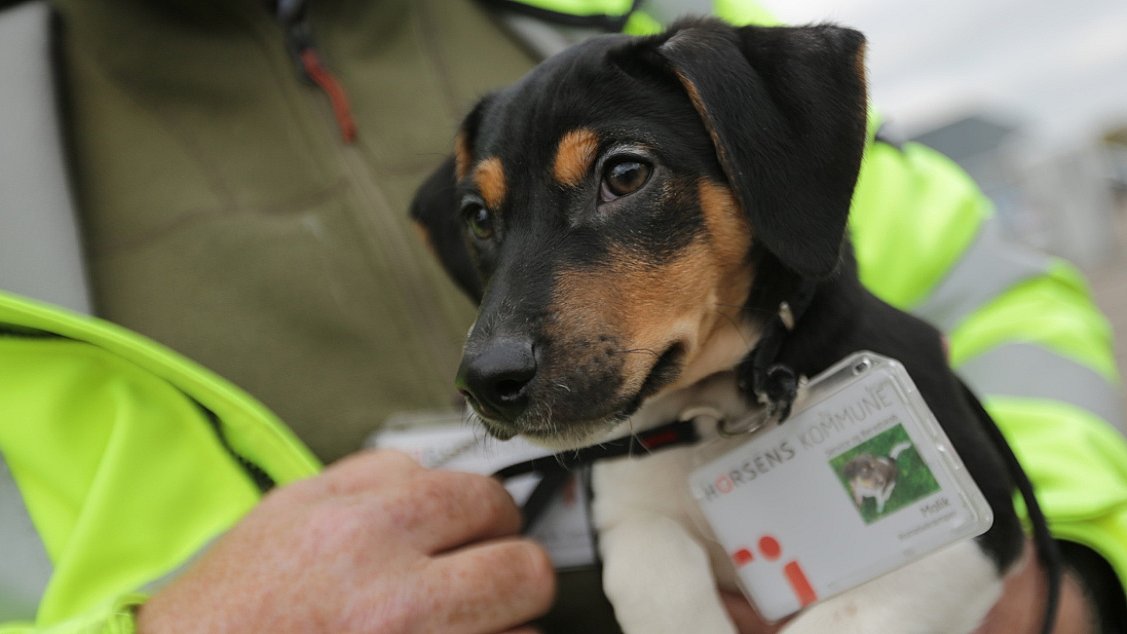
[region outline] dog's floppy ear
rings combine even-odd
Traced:
[[[428,245],[440,261],[447,273],[474,302],[479,304],[483,294],[483,284],[466,243],[464,224],[460,213],[461,202],[458,198],[456,185],[469,171],[473,158],[473,148],[485,108],[493,100],[493,95],[487,95],[480,100],[462,122],[455,143],[455,153],[446,159],[424,182],[417,191],[410,210],[411,217],[421,230]]]
[[[715,21],[685,23],[658,46],[656,52],[682,84],[710,134],[721,165],[740,204],[749,216],[758,241],[787,267],[804,276],[821,279],[834,272],[839,259],[849,209],[865,142],[867,103],[863,58],[865,39],[858,31],[829,25],[798,27],[731,27]]]
[[[476,302],[480,302],[482,294],[482,284],[478,273],[471,259],[465,240],[464,226],[459,213],[460,205],[456,192],[456,159],[451,155],[427,179],[419,188],[412,203],[410,213],[412,218],[422,231],[429,247],[439,259],[443,267],[460,288]]]

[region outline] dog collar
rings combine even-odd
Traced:
[[[796,327],[798,322],[812,303],[817,285],[814,281],[803,280],[792,297],[781,302],[775,314],[765,326],[762,334],[751,354],[752,369],[757,376],[766,374],[767,370],[775,361],[786,338]]]
[[[758,342],[739,367],[739,389],[743,394],[753,396],[756,401],[767,407],[768,415],[781,423],[787,419],[801,378],[790,366],[777,362],[787,337],[795,330],[799,321],[812,303],[818,284],[811,280],[799,280],[795,292],[779,303],[774,315],[765,323]]]
[[[539,474],[541,478],[522,508],[525,530],[535,522],[546,508],[553,495],[562,487],[571,469],[590,465],[600,460],[647,455],[670,448],[697,444],[702,439],[693,420],[677,420],[634,434],[595,445],[544,456],[511,465],[493,473],[493,477],[503,480],[531,473]]]
[[[565,472],[576,467],[588,465],[600,460],[646,454],[678,446],[690,445],[699,442],[701,436],[692,420],[680,420],[661,425],[632,435],[608,441],[595,445],[536,458],[506,467],[494,473],[494,477],[506,479],[529,473],[539,473],[544,474],[555,471]]]

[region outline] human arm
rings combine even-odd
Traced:
[[[518,536],[521,518],[512,500],[499,482],[481,475],[425,470],[403,453],[380,451],[357,455],[329,468],[324,474],[275,490],[173,582],[146,600],[141,594],[128,595],[107,610],[93,610],[41,628],[30,624],[0,626],[5,634],[94,631],[107,633],[214,632],[426,632],[475,633],[512,632],[548,609],[553,596],[554,572],[543,548]]]

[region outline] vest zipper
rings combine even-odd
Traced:
[[[261,467],[236,451],[231,445],[226,435],[224,426],[219,418],[214,412],[186,393],[182,392],[186,398],[190,399],[202,412],[208,420],[221,445],[227,453],[243,470],[252,481],[261,493],[265,493],[273,489],[276,485],[276,481]]]
[[[354,141],[357,131],[346,92],[336,77],[327,67],[314,41],[304,0],[277,0],[274,9],[275,15],[283,30],[286,48],[299,72],[299,76],[305,84],[317,86],[328,99],[344,143],[349,144]]]
[[[329,75],[328,88],[320,84],[308,66],[327,74],[314,43],[305,0],[276,0],[275,14],[283,29],[287,48],[299,71],[299,75],[306,84],[316,84],[330,96],[330,103],[344,142],[336,152],[341,167],[360,200],[360,209],[395,211],[377,183],[374,171],[359,153],[360,149],[352,142],[357,132],[347,107],[344,88],[336,78]],[[424,271],[409,247],[408,236],[403,236],[403,228],[390,213],[369,213],[362,216],[353,213],[352,220],[364,235],[370,235],[376,247],[401,273],[394,276],[396,289],[404,310],[418,326],[414,331],[422,334],[409,337],[418,340],[427,357],[425,367],[433,376],[453,375],[439,338],[429,334],[445,332],[444,322],[437,317],[436,306],[430,305],[425,293],[415,281],[427,279]],[[342,109],[332,94],[339,94],[347,116],[342,119]],[[405,219],[408,211],[403,208],[402,214]]]

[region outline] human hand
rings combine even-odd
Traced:
[[[393,634],[413,632],[492,633],[514,629],[547,611],[552,601],[556,577],[544,549],[528,540],[516,538],[522,520],[510,496],[498,482],[486,476],[424,469],[403,453],[376,450],[346,458],[318,476],[273,491],[239,523],[215,543],[187,572],[139,608],[137,630],[143,634],[166,632],[370,632]]]
[[[1016,569],[1007,576],[1004,582],[1003,595],[988,614],[975,634],[1032,634],[1040,632],[1047,581],[1044,570],[1034,556],[1031,544],[1026,544],[1026,555]],[[1079,583],[1067,573],[1063,578],[1057,619],[1053,632],[1057,634],[1086,634],[1092,631],[1090,610]],[[723,601],[740,634],[776,634],[784,629],[786,621],[774,624],[766,623],[741,595],[723,594]]]
[[[721,597],[724,604],[737,629],[740,634],[776,634],[782,630],[789,618],[777,623],[771,624],[767,622],[756,612],[742,595],[729,593],[722,593]]]
[[[975,634],[989,634],[1036,633],[1041,631],[1048,582],[1045,570],[1036,556],[1032,544],[1027,542],[1022,562],[1005,579],[1003,595],[988,614]],[[1078,580],[1069,573],[1062,571],[1061,587],[1056,621],[1053,630],[1054,634],[1087,634],[1096,631],[1092,624],[1094,614]]]

